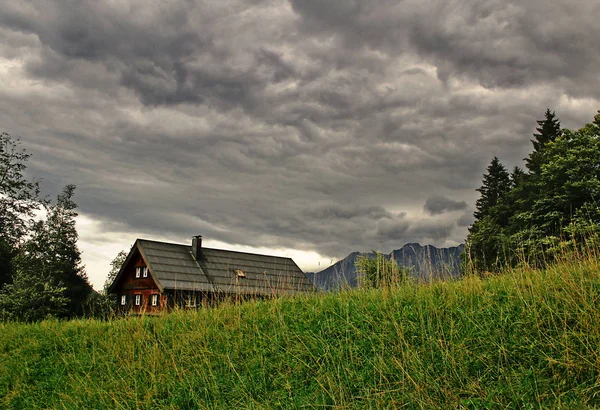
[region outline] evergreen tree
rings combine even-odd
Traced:
[[[600,127],[592,123],[577,131],[563,130],[560,136],[545,145],[538,173],[528,174],[518,202],[518,210],[512,219],[508,232],[513,249],[520,249],[519,253],[526,256],[529,264],[542,265],[550,261],[566,247],[579,246],[597,239],[600,232],[600,157]]]
[[[600,128],[594,124],[589,124],[577,131],[565,130],[565,134],[548,146],[546,150],[544,166],[539,176],[540,193],[532,199],[532,219],[534,223],[542,228],[545,235],[562,235],[559,230],[569,225],[578,211],[586,209],[592,219],[596,224],[600,224],[600,220],[594,220],[600,201]]]
[[[592,123],[577,131],[561,130],[554,113],[547,110],[545,121],[540,121],[539,133],[535,135],[534,150],[527,160],[528,173],[515,167],[509,178],[510,182],[506,190],[507,175],[495,157],[484,178],[484,184],[479,190],[483,196],[477,201],[476,220],[470,228],[467,242],[469,251],[467,255],[476,270],[496,271],[505,264],[513,265],[523,262],[540,266],[551,261],[567,247],[583,246],[587,243],[600,241],[600,146],[600,111]]]
[[[503,232],[503,227],[490,215],[486,215],[482,219],[476,220],[469,229],[469,233],[466,242],[466,250],[469,261],[472,265],[473,270],[480,272],[488,271],[493,272],[500,270],[505,263],[507,258],[506,245],[506,238]]]
[[[526,173],[519,167],[517,166],[516,165],[510,175],[511,186],[511,190],[518,186],[522,184],[524,179],[526,178]]]
[[[27,180],[24,175],[30,154],[19,148],[20,140],[11,138],[7,133],[0,133],[0,315],[7,317],[29,321],[42,319],[48,316],[70,316],[83,314],[83,303],[93,291],[86,278],[77,245],[78,235],[75,227],[76,205],[72,199],[76,186],[68,185],[58,197],[56,203],[50,206],[46,199],[40,199],[39,182]],[[34,222],[35,212],[43,207],[48,210],[47,220]]]
[[[545,113],[545,119],[543,120],[537,121],[538,125],[536,129],[538,133],[533,134],[534,138],[531,142],[532,142],[534,150],[526,160],[526,166],[531,173],[538,174],[540,171],[541,165],[543,161],[543,154],[545,146],[550,142],[555,141],[561,132],[560,126],[560,122],[554,113],[547,109]]]
[[[78,236],[75,225],[76,211],[77,206],[73,200],[75,185],[67,185],[57,199],[56,203],[49,206],[47,218],[45,221],[40,221],[35,224],[32,235],[23,248],[23,255],[19,260],[19,269],[25,274],[46,278],[48,282],[65,288],[64,295],[68,301],[67,311],[69,316],[82,316],[85,303],[93,291],[87,280],[84,269],[81,264],[81,257],[77,244]]]
[[[500,200],[504,197],[511,187],[511,183],[510,176],[506,169],[501,163],[499,159],[495,156],[488,167],[486,173],[483,178],[483,186],[476,190],[481,193],[481,197],[476,202],[476,208],[474,215],[477,220],[481,219],[488,214],[491,209],[498,204]]]
[[[505,199],[514,183],[510,175],[498,158],[494,157],[487,169],[487,173],[483,177],[483,184],[477,191],[481,193],[481,197],[476,202],[476,208],[474,215],[476,219],[470,228],[467,240],[469,259],[473,264],[475,269],[479,271],[495,271],[503,264],[505,254],[503,228],[507,225],[511,210]],[[520,178],[519,170],[512,174],[516,178]]]

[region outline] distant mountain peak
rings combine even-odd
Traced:
[[[417,243],[407,243],[400,248],[392,251],[386,257],[395,259],[399,266],[407,268],[412,276],[420,280],[430,280],[436,277],[454,277],[459,275],[460,261],[460,255],[464,250],[464,244],[453,247],[443,248],[438,248],[432,245],[421,245]],[[358,286],[358,277],[355,264],[359,256],[366,255],[373,255],[373,252],[361,252],[355,251],[322,271],[309,275],[319,289],[331,291],[338,290],[345,286],[353,287]]]

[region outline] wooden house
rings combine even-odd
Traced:
[[[140,239],[136,240],[123,265],[109,288],[109,292],[117,295],[117,302],[122,312],[137,313],[156,313],[176,306],[194,308],[204,303],[210,303],[227,298],[243,299],[250,298],[261,298],[315,291],[314,285],[291,258],[255,254],[202,247],[202,239],[200,235],[193,238],[191,246]]]

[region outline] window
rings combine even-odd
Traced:
[[[148,276],[148,267],[143,267],[143,272],[142,274],[144,278],[147,278]]]
[[[192,293],[191,293],[189,294],[188,294],[185,300],[185,306],[189,308],[193,308],[196,307],[196,295]]]
[[[151,294],[151,306],[158,306],[158,296],[157,294],[153,294],[152,296]]]
[[[136,267],[135,276],[135,278],[140,278],[141,274],[141,267]]]
[[[121,306],[126,305],[126,295],[121,295],[121,299],[120,304],[123,305]]]
[[[141,296],[140,294],[136,294],[135,297],[135,304],[136,306],[140,306],[141,304]]]

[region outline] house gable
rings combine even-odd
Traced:
[[[127,258],[109,289],[110,292],[115,293],[131,292],[132,291],[146,289],[155,289],[162,292],[161,284],[153,277],[151,268],[136,245],[135,244]]]

